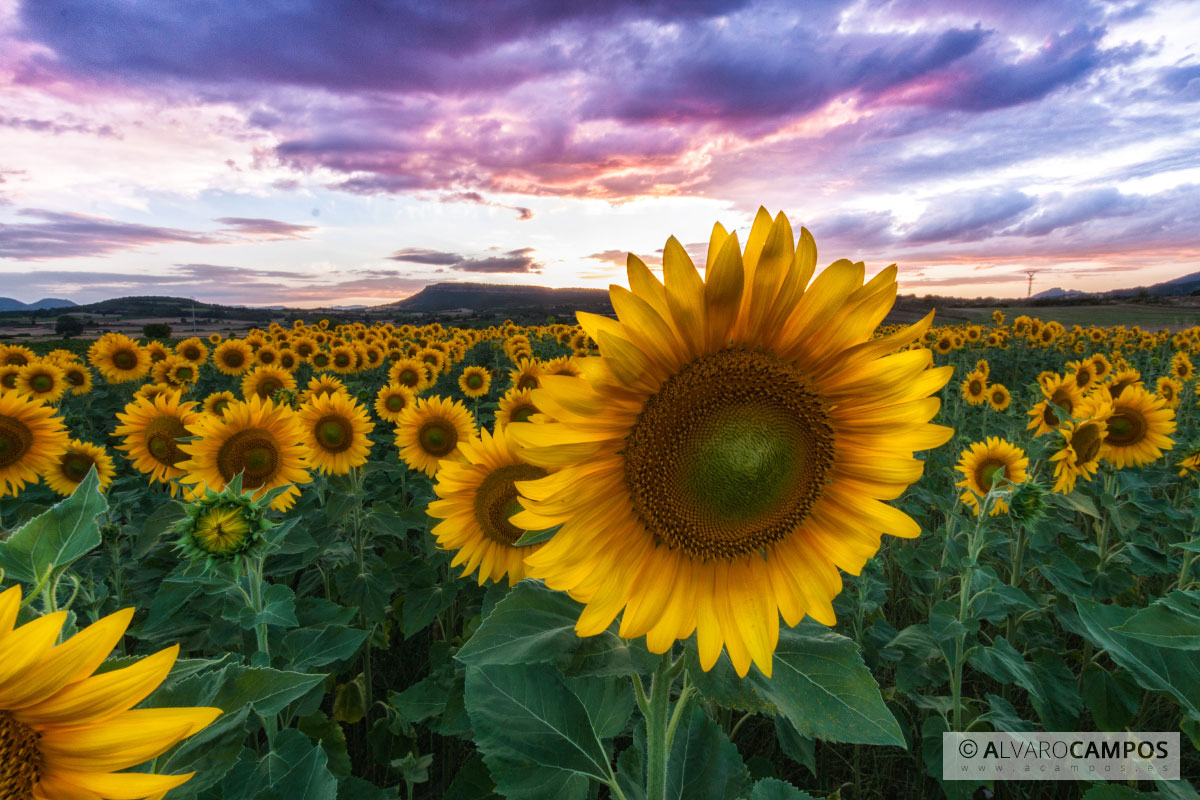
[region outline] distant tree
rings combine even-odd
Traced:
[[[56,334],[64,338],[69,338],[80,335],[84,332],[85,328],[84,322],[77,317],[69,315],[62,315],[57,318],[55,329]]]
[[[148,323],[143,328],[143,334],[146,339],[166,339],[170,338],[172,334],[172,330],[171,326],[165,323]]]

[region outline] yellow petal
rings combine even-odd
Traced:
[[[21,602],[21,591],[19,586],[13,586],[0,594],[0,638],[13,630]]]
[[[704,345],[705,328],[704,319],[704,285],[690,257],[676,238],[671,236],[664,247],[663,268],[668,306],[683,345],[690,356],[700,352]]]
[[[672,328],[648,303],[622,287],[613,284],[610,288],[610,298],[615,311],[625,328],[628,336],[663,368],[664,375],[675,372],[681,364],[682,346],[677,340]]]
[[[56,779],[95,793],[109,800],[142,800],[150,795],[168,791],[181,785],[191,778],[195,773],[175,776],[140,773],[97,773],[62,771],[54,774]]]
[[[178,742],[206,727],[222,713],[218,708],[169,708],[130,711],[92,727],[43,731],[37,747],[45,760],[46,770],[53,771],[111,772],[135,766],[161,754]]]
[[[0,639],[0,708],[8,708],[8,688],[12,687],[19,688],[19,682],[29,670],[44,657],[57,638],[66,619],[67,613],[60,611],[39,618],[17,628]]]
[[[707,351],[713,352],[728,345],[739,312],[744,284],[744,278],[737,235],[726,236],[723,246],[707,270],[704,290],[707,313],[706,344]]]

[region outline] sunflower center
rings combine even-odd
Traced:
[[[1092,376],[1090,370],[1081,367],[1076,373],[1076,382],[1081,387],[1087,386],[1091,381]]]
[[[411,369],[405,369],[400,372],[397,377],[399,382],[407,386],[412,387],[418,383],[419,379],[415,371]]]
[[[539,383],[536,377],[530,375],[526,375],[521,377],[517,384],[517,388],[522,390],[529,389],[534,389],[539,387]]]
[[[258,381],[255,391],[258,396],[265,399],[272,397],[275,393],[284,388],[282,381],[273,376],[263,376]]]
[[[0,380],[0,384],[6,389],[15,389],[16,383],[19,373],[15,370],[4,375]]]
[[[1004,462],[994,459],[989,459],[980,464],[976,471],[976,480],[981,489],[985,492],[989,492],[1003,475],[1006,468]]]
[[[30,382],[31,389],[36,393],[40,394],[50,392],[54,387],[54,382],[52,377],[45,374],[37,374]]]
[[[528,404],[522,404],[514,407],[510,412],[510,420],[516,422],[528,422],[534,414],[539,413],[537,408]]]
[[[398,412],[404,409],[405,405],[405,401],[404,397],[398,394],[388,395],[385,401],[385,407],[391,412]]]
[[[219,416],[223,416],[224,412],[229,405],[229,401],[223,398],[214,401],[211,407],[211,412]]]
[[[971,380],[969,387],[969,392],[973,395],[978,395],[983,393],[983,387],[980,381],[976,380]]]
[[[197,523],[193,533],[193,538],[197,547],[206,552],[216,555],[229,555],[244,548],[250,530],[247,522],[237,508],[216,508],[204,515]]]
[[[423,450],[433,456],[443,456],[453,451],[459,441],[456,429],[449,422],[439,419],[433,419],[422,424],[418,433],[418,439]]]
[[[315,426],[316,441],[321,448],[327,452],[334,453],[340,453],[350,448],[354,440],[354,429],[350,422],[343,417],[335,415],[328,415],[321,418]]]
[[[14,719],[8,712],[0,711],[0,797],[16,800],[31,800],[34,796],[32,791],[40,776],[41,756],[37,748],[39,734],[22,723]]]
[[[258,357],[261,364],[268,365],[272,363],[276,360],[275,354],[269,351],[264,350],[260,350]]]
[[[168,466],[172,466],[188,457],[178,447],[177,439],[187,437],[188,433],[185,426],[178,418],[167,416],[159,416],[146,426],[146,447],[151,456],[159,462]]]
[[[192,380],[193,376],[193,370],[189,367],[179,367],[176,372],[176,377],[178,381],[185,382]]]
[[[1107,441],[1111,444],[1118,446],[1127,446],[1134,445],[1142,441],[1146,436],[1148,428],[1146,421],[1143,416],[1131,409],[1123,409],[1118,413],[1114,414],[1108,421],[1108,434]]]
[[[327,355],[322,353],[313,354],[312,360],[315,366],[322,367],[328,365],[329,359]]]
[[[236,368],[242,366],[245,360],[244,354],[237,350],[228,350],[223,356],[223,362],[227,366]]]
[[[335,356],[334,361],[335,365],[339,367],[344,367],[348,366],[350,362],[350,358],[348,355],[339,353],[339,354]]]
[[[1095,460],[1099,453],[1103,440],[1099,426],[1093,423],[1086,423],[1075,431],[1071,444],[1077,456],[1077,463],[1087,463]]]
[[[634,509],[656,540],[698,559],[735,558],[757,552],[786,537],[803,522],[822,494],[834,459],[833,430],[828,421],[828,407],[803,373],[768,354],[733,348],[695,360],[667,381],[647,402],[625,445],[625,471]]]
[[[0,414],[0,468],[5,468],[20,461],[33,444],[33,432],[19,419],[9,416]]]
[[[60,467],[61,472],[66,478],[75,483],[79,483],[84,479],[94,463],[89,456],[74,452],[69,452],[61,458]]]
[[[508,519],[523,509],[517,501],[518,492],[513,482],[540,479],[548,473],[540,467],[524,464],[502,466],[492,471],[479,486],[474,498],[474,511],[476,519],[485,535],[497,542],[511,546],[526,532],[512,524]]]
[[[248,489],[256,489],[261,487],[277,473],[281,465],[282,455],[278,444],[270,432],[257,427],[237,432],[222,444],[217,455],[217,468],[226,482],[230,481],[239,473],[243,473],[243,486]]]
[[[121,370],[134,370],[137,366],[138,360],[135,353],[127,349],[121,349],[113,353],[111,360],[114,366]]]
[[[471,373],[466,379],[466,385],[472,390],[477,390],[481,388],[483,384],[483,377],[476,373]]]
[[[82,386],[85,381],[85,375],[82,370],[70,370],[65,374],[65,378],[68,383],[73,386]]]
[[[190,361],[196,361],[200,359],[200,353],[198,349],[193,347],[189,347],[184,349],[182,354],[184,358]]]

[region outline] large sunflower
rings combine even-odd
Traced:
[[[405,386],[418,394],[431,385],[428,380],[427,375],[421,361],[414,358],[406,358],[397,361],[390,366],[389,373],[389,382]]]
[[[151,360],[148,352],[133,340],[121,334],[107,334],[89,348],[89,361],[108,383],[117,384],[143,379],[149,371]]]
[[[69,442],[62,417],[55,415],[53,408],[38,400],[13,392],[0,392],[0,498],[18,493],[26,483],[36,483],[41,475],[48,471],[65,451]]]
[[[955,485],[966,489],[961,496],[961,501],[973,509],[977,517],[980,512],[980,501],[1003,479],[1015,485],[1025,482],[1027,475],[1028,459],[1022,449],[1003,439],[996,437],[987,437],[984,442],[975,442],[963,451],[956,468],[965,477]],[[994,516],[1007,511],[1008,505],[1005,497],[993,497],[993,503],[989,514]]]
[[[299,417],[308,447],[310,464],[326,474],[348,474],[351,468],[360,466],[367,461],[372,443],[369,436],[375,425],[369,420],[366,410],[346,393],[333,393],[311,397],[299,410]]]
[[[575,628],[580,635],[600,634],[622,610],[621,637],[646,636],[649,649],[661,653],[696,630],[702,668],[712,668],[724,645],[738,674],[745,676],[752,661],[769,676],[781,616],[794,626],[807,614],[828,625],[836,622],[831,601],[841,589],[839,568],[856,575],[879,548],[881,532],[915,538],[921,529],[910,517],[881,501],[897,498],[923,471],[912,452],[940,446],[953,431],[929,424],[941,401],[929,395],[945,385],[953,369],[933,367],[929,349],[896,351],[922,337],[933,316],[891,335],[874,339],[875,330],[895,302],[895,265],[863,284],[864,266],[841,259],[811,282],[817,257],[812,237],[804,230],[797,249],[788,219],[759,210],[743,255],[736,236],[715,225],[704,281],[674,236],[663,251],[665,288],[636,256],[629,259],[630,291],[614,286],[609,292],[619,320],[580,312],[578,320],[599,345],[601,357],[580,360],[585,379],[544,375],[533,399],[555,422],[514,424],[509,430],[528,462],[562,472],[519,486],[527,510],[511,519],[516,528],[539,529],[562,526],[544,548],[526,559],[531,575],[587,604]]]
[[[534,480],[547,476],[547,470],[524,462],[502,425],[492,434],[485,430],[479,436],[458,445],[464,461],[446,461],[438,473],[434,490],[440,499],[428,504],[428,515],[443,520],[431,530],[441,549],[458,551],[450,566],[463,565],[463,577],[477,571],[480,585],[489,579],[496,582],[507,576],[510,586],[525,578],[524,557],[540,549],[541,544],[518,547],[513,545],[526,531],[511,524],[508,518],[522,509],[517,500],[516,481]]]
[[[207,727],[222,711],[215,708],[179,708],[133,709],[165,679],[178,655],[177,644],[126,667],[92,675],[122,638],[133,617],[132,607],[116,612],[83,629],[63,643],[55,645],[68,612],[58,611],[14,628],[21,599],[20,588],[13,587],[0,594],[0,795],[7,800],[87,800],[158,797],[187,781],[194,774],[162,775],[144,772],[118,772],[153,759],[183,739]]]
[[[57,403],[69,387],[64,370],[59,366],[49,361],[35,360],[20,368],[16,382],[16,390],[21,393],[50,404]]]
[[[249,344],[239,339],[228,339],[216,347],[212,360],[218,370],[224,374],[232,376],[239,376],[249,371],[254,364],[253,359],[253,352]]]
[[[1056,407],[1071,415],[1083,400],[1083,395],[1076,384],[1074,376],[1063,377],[1052,373],[1039,383],[1045,400],[1035,405],[1028,413],[1031,418],[1026,428],[1034,431],[1034,437],[1051,433],[1060,427],[1065,420],[1060,420]]]
[[[399,384],[389,383],[381,387],[378,391],[374,405],[376,413],[382,420],[393,423],[398,422],[402,412],[415,402],[415,394],[410,388]]]
[[[469,410],[460,401],[436,397],[422,398],[401,413],[395,432],[395,443],[399,450],[399,457],[412,469],[422,471],[431,478],[438,472],[440,460],[449,458],[454,454],[459,443],[470,439],[476,432],[476,423]]]
[[[1168,435],[1176,430],[1175,413],[1168,405],[1165,399],[1140,387],[1129,387],[1118,398],[1113,398],[1106,388],[1101,388],[1084,402],[1090,407],[1111,407],[1111,415],[1107,419],[1107,434],[1101,454],[1102,458],[1120,468],[1128,466],[1144,466],[1160,458],[1164,450],[1173,449],[1174,442]]]
[[[297,385],[295,378],[289,371],[275,366],[257,366],[243,377],[241,384],[241,390],[244,397],[248,399],[252,396],[257,396],[261,399],[269,399],[274,397],[276,393],[282,390],[294,390]]]
[[[190,436],[187,427],[199,417],[195,401],[180,402],[181,394],[177,391],[164,391],[151,398],[137,397],[125,407],[124,412],[116,415],[118,420],[123,423],[114,433],[125,438],[116,448],[126,453],[137,470],[150,476],[152,482],[167,483],[183,475],[182,462],[187,458],[178,440]],[[172,484],[172,495],[176,490]]]
[[[295,485],[312,481],[307,466],[308,449],[304,443],[304,433],[297,414],[289,407],[252,395],[247,401],[231,403],[221,417],[206,415],[198,417],[189,425],[189,433],[197,438],[180,446],[189,458],[178,466],[186,473],[179,482],[192,486],[192,496],[201,496],[207,488],[219,493],[238,474],[243,474],[243,488],[255,491],[254,499],[276,487],[289,486],[288,490],[274,499],[270,505],[277,510],[285,510],[291,507],[299,493]]]
[[[66,450],[44,474],[49,487],[64,497],[72,494],[94,465],[101,489],[106,489],[112,482],[115,472],[112,459],[104,447],[79,440],[71,439]]]

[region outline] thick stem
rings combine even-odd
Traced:
[[[645,712],[647,733],[647,771],[646,800],[664,800],[666,791],[666,770],[668,753],[669,703],[673,677],[671,673],[671,664],[669,655],[663,657],[651,680],[650,694]]]

